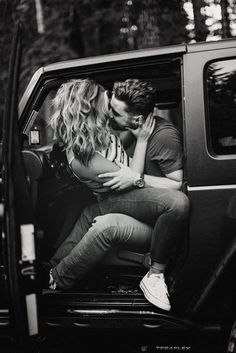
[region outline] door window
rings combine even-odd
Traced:
[[[211,63],[207,68],[206,73],[208,106],[211,147],[212,147],[214,154],[221,155],[236,154],[236,59],[232,59],[228,60],[223,60]]]

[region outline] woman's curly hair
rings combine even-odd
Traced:
[[[50,122],[52,128],[58,141],[62,143],[67,151],[72,151],[78,160],[85,165],[87,165],[96,151],[101,151],[107,148],[109,144],[110,135],[110,131],[108,126],[109,122],[109,117],[107,107],[106,108],[104,93],[105,91],[103,87],[91,79],[74,79],[62,84],[58,90],[56,96],[52,101],[53,113]]]

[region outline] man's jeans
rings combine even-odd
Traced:
[[[132,234],[131,239],[137,239],[149,237],[150,227],[153,227],[152,232],[150,249],[151,255],[151,260],[159,263],[166,264],[174,248],[183,234],[184,229],[188,217],[189,205],[188,197],[181,192],[165,188],[145,188],[118,193],[113,192],[106,195],[99,195],[98,199],[98,203],[87,207],[76,224],[72,232],[60,247],[50,262],[54,267],[52,271],[55,280],[59,287],[68,288],[72,286],[97,262],[103,257],[113,244],[120,244],[126,242],[128,234]],[[135,220],[130,220],[124,227],[120,220],[116,221],[116,216],[112,222],[112,214],[109,220],[109,224],[99,223],[99,227],[96,230],[96,224],[86,233],[95,217],[100,214],[106,214],[108,213],[122,213],[134,218],[149,225],[146,229],[144,224],[140,223],[136,226]],[[141,227],[143,232],[143,237],[140,233]],[[125,232],[125,238],[122,236]]]

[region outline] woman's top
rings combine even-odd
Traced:
[[[90,162],[88,166],[84,166],[83,164],[78,161],[74,155],[73,151],[67,152],[67,157],[69,165],[73,173],[79,180],[87,185],[95,194],[102,193],[109,191],[109,188],[103,187],[102,183],[103,181],[97,177],[97,174],[112,170],[103,170],[103,165],[106,161],[104,158],[108,160],[112,162],[118,162],[123,164],[129,167],[129,158],[125,151],[121,141],[119,137],[111,133],[110,138],[110,142],[109,146],[106,150],[102,151],[96,151],[94,156]],[[73,161],[76,159],[77,164],[76,165],[76,174],[73,168]],[[85,177],[84,174],[89,175],[89,170],[91,173],[91,180],[89,177]],[[96,172],[98,166],[99,168],[100,172]],[[100,156],[105,157],[103,158],[99,158]]]

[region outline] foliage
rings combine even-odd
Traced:
[[[74,48],[79,56],[86,56],[98,55],[108,53],[116,52],[122,49],[122,44],[120,40],[120,26],[123,13],[123,3],[119,0],[113,0],[112,2],[108,0],[94,0],[90,1],[86,0],[82,0],[78,1],[74,1],[73,10],[73,17],[71,37]]]
[[[143,1],[139,0],[138,3],[139,14],[138,17],[137,22],[139,30],[138,37],[138,47],[141,48],[174,44],[186,42],[188,38],[187,33],[186,27],[187,23],[187,15],[183,9],[181,1],[171,0],[153,0]],[[178,26],[175,24],[178,23]]]
[[[206,4],[204,0],[193,0],[193,11],[194,15],[195,31],[195,39],[197,42],[200,41],[205,41],[207,37],[209,29],[208,31],[208,29],[205,22],[205,17],[201,10],[202,9],[203,9]]]

